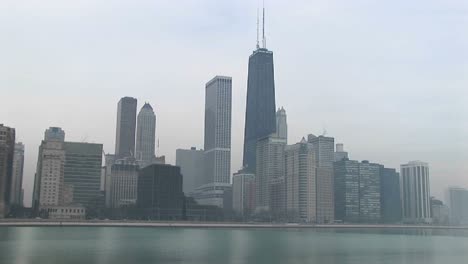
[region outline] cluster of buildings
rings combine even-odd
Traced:
[[[450,207],[430,196],[429,164],[417,160],[400,166],[400,171],[367,161],[350,160],[342,144],[336,144],[333,137],[309,134],[296,143],[288,144],[287,116],[284,107],[276,109],[273,52],[267,49],[263,38],[263,46],[258,45],[249,58],[242,169],[231,175],[231,143],[232,77],[216,76],[205,84],[204,148],[177,149],[175,165],[166,164],[164,156],[156,157],[156,116],[151,105],[145,102],[137,115],[137,99],[130,97],[120,98],[117,109],[115,153],[105,153],[102,144],[65,141],[65,131],[57,127],[48,128],[40,145],[34,184],[32,210],[35,216],[66,219],[81,219],[95,217],[178,220],[220,220],[228,218],[236,220],[314,223],[407,223],[468,224],[468,190],[460,188],[449,188],[446,199]],[[15,129],[0,125],[0,217],[7,216],[14,206],[22,206],[22,185],[24,154],[24,144],[15,142]]]

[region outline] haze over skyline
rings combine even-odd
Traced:
[[[90,1],[65,2],[56,0],[34,1],[8,1],[0,2],[0,87],[1,101],[0,122],[16,129],[17,139],[25,144],[25,204],[30,205],[32,186],[39,147],[46,128],[57,125],[66,131],[66,141],[103,143],[106,153],[114,153],[117,103],[121,97],[130,96],[138,99],[138,110],[147,101],[153,106],[157,119],[158,155],[166,155],[168,163],[174,164],[176,148],[203,147],[204,84],[216,75],[232,76],[232,172],[241,168],[242,158],[248,57],[255,48],[257,1]],[[267,48],[274,52],[276,92],[276,107],[284,106],[288,116],[288,143],[293,144],[309,133],[321,134],[324,129],[339,142],[344,143],[351,159],[368,160],[399,169],[399,165],[412,160],[421,160],[429,163],[432,194],[443,199],[443,190],[450,185],[468,186],[468,87],[468,2],[460,0],[438,1],[432,0],[377,2],[361,0],[355,1],[270,1],[266,3],[266,26]]]

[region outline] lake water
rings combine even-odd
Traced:
[[[91,227],[0,227],[0,263],[17,264],[50,264],[57,263],[64,264],[81,263],[117,264],[126,263],[141,264],[158,263],[198,263],[202,264],[245,263],[261,264],[266,263],[315,263],[319,264],[350,263],[362,264],[391,263],[432,264],[430,263],[455,264],[468,263],[468,233],[464,231],[437,231],[379,230],[300,229],[211,229],[181,228],[137,228]]]

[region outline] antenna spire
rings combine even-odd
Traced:
[[[263,48],[266,48],[265,30],[265,5],[263,0],[263,13],[262,20],[263,18],[262,29],[262,40]]]
[[[257,26],[256,30],[257,28],[256,41],[256,48],[258,49],[260,48],[259,43],[259,8],[257,5]]]

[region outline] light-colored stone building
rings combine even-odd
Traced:
[[[430,188],[429,167],[428,163],[417,161],[412,161],[408,163],[401,165],[401,189],[402,199],[403,221],[407,223],[432,223],[431,217]]]

